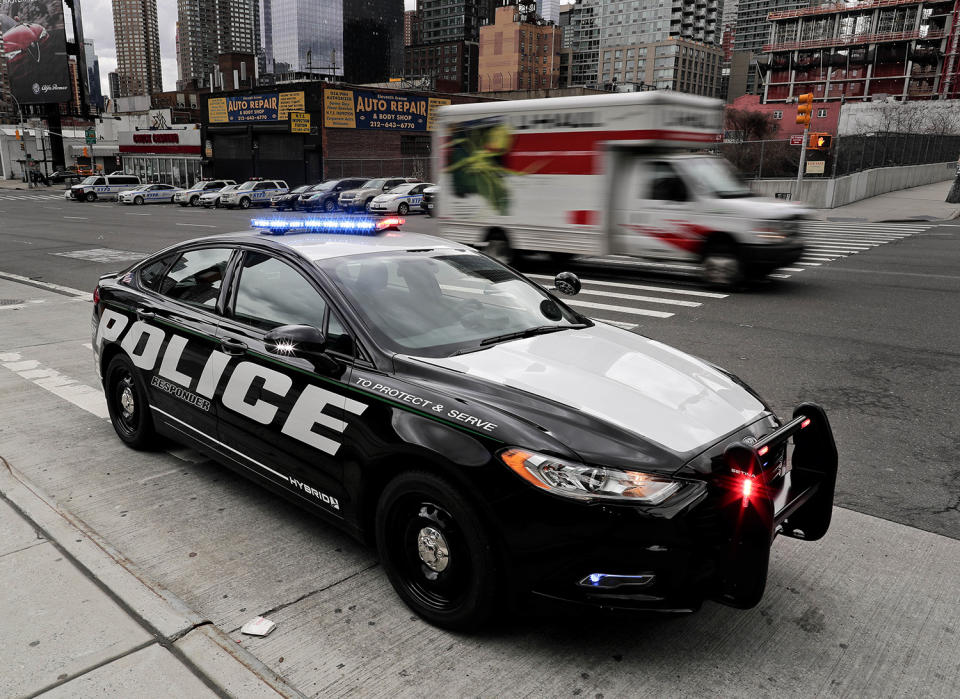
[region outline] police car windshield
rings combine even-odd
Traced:
[[[240,185],[233,184],[235,185],[227,185],[217,192],[216,193],[216,194],[220,194],[225,192],[234,191],[238,189]]]
[[[95,176],[89,176],[83,180],[80,184],[85,185],[89,185],[102,184],[102,178]]]
[[[415,184],[403,184],[393,188],[388,192],[391,194],[406,194],[417,185]]]
[[[248,191],[253,189],[256,185],[260,184],[260,181],[248,181],[238,186],[238,191]]]
[[[440,357],[470,351],[478,351],[526,332],[538,333],[584,326],[588,321],[556,301],[542,289],[486,256],[475,253],[442,249],[430,251],[405,251],[330,258],[319,262],[364,320],[364,325],[383,349],[413,356]]]

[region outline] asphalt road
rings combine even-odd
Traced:
[[[765,600],[754,610],[741,611],[710,604],[688,618],[648,621],[525,619],[474,637],[435,630],[412,616],[393,594],[373,552],[228,471],[186,450],[139,454],[122,446],[106,420],[90,357],[89,302],[12,281],[12,275],[92,291],[99,275],[126,266],[131,259],[179,240],[245,228],[251,213],[77,203],[0,191],[0,455],[91,528],[142,577],[158,582],[309,696],[361,693],[367,696],[445,695],[722,696],[956,696],[960,691],[960,611],[955,603],[960,593],[960,469],[954,462],[960,431],[957,295],[960,290],[960,227],[950,224],[814,224],[809,229],[810,250],[802,261],[768,284],[735,294],[716,293],[687,275],[609,261],[569,265],[584,279],[584,291],[571,302],[582,310],[698,355],[738,373],[783,415],[804,399],[822,403],[831,418],[841,455],[833,529],[822,542],[776,541]],[[264,640],[244,637],[238,627],[257,613],[277,621],[278,629]],[[545,260],[527,260],[521,268],[543,283],[556,270]],[[435,220],[410,216],[407,229],[433,232]]]
[[[836,503],[855,510],[960,539],[960,466],[955,465],[960,446],[960,418],[954,409],[960,402],[960,326],[955,305],[960,285],[960,224],[950,224],[814,224],[811,241],[818,249],[778,278],[745,292],[723,295],[702,286],[686,272],[625,264],[571,264],[566,267],[582,275],[586,289],[598,292],[578,297],[586,314],[610,320],[708,359],[734,372],[762,394],[779,413],[787,415],[795,404],[808,399],[825,405],[832,420],[842,458]],[[0,192],[0,271],[92,291],[99,275],[124,267],[135,257],[190,238],[245,229],[258,211],[203,210],[170,205],[131,206],[63,201],[56,193]],[[557,269],[544,259],[523,262],[520,267],[544,284]],[[411,214],[405,229],[428,233],[436,232],[436,219]]]

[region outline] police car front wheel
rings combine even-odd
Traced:
[[[409,205],[405,202],[401,202],[398,207],[398,213],[401,215],[406,215],[409,211]]]
[[[154,444],[155,434],[145,389],[130,359],[123,354],[119,354],[110,361],[105,374],[108,410],[112,424],[119,438],[126,444],[135,449],[146,449]]]
[[[376,518],[376,537],[380,560],[396,592],[410,608],[432,624],[449,629],[464,630],[478,627],[489,621],[496,613],[499,600],[498,563],[491,540],[473,506],[446,480],[426,472],[408,472],[400,475],[387,485],[379,500]]]
[[[251,203],[250,199],[246,198],[242,198],[239,202],[239,207],[242,209],[249,209],[251,205]]]
[[[85,198],[87,202],[93,202],[97,200],[97,194],[94,192],[88,192],[85,194]]]

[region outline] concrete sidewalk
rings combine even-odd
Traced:
[[[834,221],[894,222],[905,221],[934,221],[955,219],[960,213],[960,205],[946,203],[945,199],[953,183],[953,179],[941,182],[887,193],[832,209],[815,209],[813,216],[819,220]]]
[[[302,696],[259,661],[169,593],[137,574],[128,561],[86,526],[44,494],[0,457],[0,590],[0,616],[3,620],[0,647],[5,669],[0,675],[0,697],[180,696],[185,697],[232,696],[253,697]]]

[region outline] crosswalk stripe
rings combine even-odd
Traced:
[[[580,301],[567,301],[568,304],[575,307],[579,307],[610,311],[625,314],[661,318],[668,318],[673,316],[673,313],[644,309],[624,307]]]
[[[786,267],[779,268],[779,271],[784,272],[800,272],[804,271],[803,268],[787,267]]]
[[[797,264],[807,266],[822,266],[822,264],[818,262],[806,262],[800,261],[795,264]]]
[[[619,287],[664,293],[693,296],[707,298],[726,298],[728,294],[682,289],[675,289],[667,287],[644,285],[622,282],[615,282],[587,279],[580,279],[584,285],[594,285],[615,287]],[[547,275],[531,274],[525,275],[530,278],[537,279],[551,280],[554,278]]]
[[[613,325],[613,326],[628,330],[633,330],[638,326],[632,323],[628,323],[607,319],[597,318],[593,318],[593,320],[606,324]]]
[[[643,296],[613,292],[598,291],[582,289],[581,293],[590,295],[594,295],[647,303],[655,303],[678,306],[689,307],[698,307],[702,305],[700,302],[687,301],[678,299],[671,299]]]

